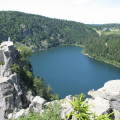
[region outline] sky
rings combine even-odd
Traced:
[[[17,11],[34,14],[45,16],[47,17],[61,19],[73,21],[80,22],[87,24],[97,24],[116,23],[120,23],[120,0],[0,0],[0,11]]]

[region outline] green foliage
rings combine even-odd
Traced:
[[[34,77],[32,72],[28,71],[27,70],[26,76],[31,80],[33,80]]]
[[[52,99],[50,100],[59,100],[60,99],[58,94],[52,94],[51,97]]]
[[[25,67],[26,66],[24,66],[21,71],[21,75],[22,79],[29,88],[32,88],[33,84],[33,81],[34,77],[33,72],[27,71]]]
[[[84,95],[82,92],[81,94],[78,95],[76,94],[74,97],[76,97],[79,100],[80,98],[81,97],[81,101],[85,101],[86,98],[86,95]],[[82,97],[81,96],[82,96]]]
[[[104,61],[108,62],[115,65],[120,66],[120,54],[119,50],[120,46],[120,35],[105,35],[107,36],[102,36],[101,38],[96,41],[95,41],[89,45],[86,45],[85,49],[84,47],[84,53],[89,53],[87,54],[94,58]]]
[[[0,42],[2,42],[2,40],[6,41],[9,35],[14,43],[19,43],[19,46],[22,42],[22,44],[33,47],[33,49],[48,48],[55,47],[61,44],[83,44],[93,40],[93,37],[98,37],[97,33],[93,30],[91,26],[82,23],[71,21],[62,20],[49,18],[42,16],[38,15],[28,14],[20,12],[12,11],[0,11]],[[47,40],[47,45],[45,44],[43,44],[45,40],[46,42]]]
[[[46,85],[43,78],[35,77],[33,81],[33,85],[36,90],[37,95],[41,96],[42,97],[46,97],[47,89]]]
[[[93,114],[95,120],[112,120],[112,118],[110,116],[115,112],[113,112],[109,114],[107,113],[104,115],[97,116],[96,114]]]
[[[49,104],[47,107],[46,109],[46,107],[44,108],[44,112],[42,116],[42,120],[62,120],[61,117],[61,111],[62,107],[61,106],[61,102],[59,102],[55,101],[57,102],[52,103],[54,104],[50,103]]]
[[[28,58],[28,64],[30,72],[34,73],[33,72],[33,70],[32,65],[29,60]]]
[[[79,100],[75,97],[74,96],[73,102],[68,101],[72,106],[74,110],[75,111],[67,115],[67,119],[69,119],[71,115],[75,117],[76,120],[90,120],[90,109],[89,111],[90,105],[85,104],[88,102],[86,101],[82,101],[83,93],[82,93]]]
[[[42,117],[41,119],[40,113],[36,112],[34,114],[33,110],[31,110],[28,117],[24,117],[24,113],[19,119],[20,120],[42,120]]]
[[[39,112],[35,112],[34,114],[33,110],[31,110],[28,117],[24,117],[24,115],[21,116],[19,120],[62,120],[60,114],[61,116],[61,108],[62,110],[61,103],[59,102],[54,102],[54,104],[53,106],[50,102],[49,105],[44,107],[44,111],[42,115],[41,116]]]
[[[90,114],[93,119],[94,120],[113,120],[109,117],[115,112],[113,112],[109,114],[107,113],[108,114],[97,116],[94,112],[93,114],[90,110],[90,106],[92,105],[87,105],[87,101],[82,101],[82,96],[84,100],[84,95],[83,94],[84,93],[80,94],[80,98],[79,99],[75,97],[74,96],[73,102],[68,101],[72,106],[74,110],[75,111],[69,114],[67,114],[67,119],[69,119],[71,115],[75,117],[75,120],[90,120]]]
[[[111,27],[116,29],[120,29],[120,25],[116,24],[95,25],[87,25],[85,24],[72,21],[61,20],[57,19],[53,19],[37,15],[22,13],[23,12],[7,11],[0,11],[0,42],[1,44],[2,40],[6,41],[8,37],[9,36],[10,36],[12,41],[17,45],[21,45],[21,43],[30,47],[31,47],[36,50],[54,47],[65,44],[70,45],[68,44],[80,45],[84,46],[84,53],[88,53],[91,57],[105,61],[109,62],[116,65],[120,66],[120,55],[119,51],[120,45],[120,31],[111,31],[103,32],[102,36],[100,37],[96,31],[98,30],[102,30],[104,28],[109,28]],[[29,53],[26,48],[22,47],[23,51],[21,60],[23,61],[27,60],[27,56],[29,56]],[[108,46],[106,46],[106,41],[108,44]]]
[[[0,65],[4,65],[6,63],[2,62],[1,61]]]
[[[18,64],[14,63],[12,66],[12,68],[11,68],[13,72],[20,73],[20,66]]]
[[[50,84],[47,88],[43,78],[35,77],[33,81],[33,85],[36,91],[36,94],[42,97],[48,101],[50,101],[54,100],[59,99],[59,95],[55,94],[54,96],[53,94],[52,87],[51,89]]]
[[[30,58],[32,50],[33,49],[29,49],[28,47],[19,46],[18,48],[20,51],[21,56],[22,56],[20,60],[23,61],[27,61],[28,60],[27,57],[29,56]]]

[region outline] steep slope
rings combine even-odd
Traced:
[[[33,98],[32,92],[28,91],[30,92],[27,91],[27,86],[25,85],[21,75],[14,72],[14,70],[12,70],[12,65],[15,64],[19,65],[21,69],[24,66],[28,72],[30,70],[27,62],[23,61],[20,61],[21,56],[19,51],[14,47],[13,42],[9,41],[5,41],[7,42],[3,42],[0,46],[0,80],[0,108],[1,110],[0,115],[0,119],[3,120],[3,118],[7,118],[9,113],[15,112],[19,110],[28,106],[30,102],[30,99],[34,99]],[[31,83],[28,79],[28,87]],[[33,94],[35,95],[34,92]],[[28,94],[29,92],[29,96]]]
[[[10,11],[0,11],[0,42],[5,41],[6,41],[9,36],[10,36],[13,43],[22,44],[20,43],[27,45],[25,46],[30,46],[34,49],[41,49],[53,47],[57,46],[61,44],[84,44],[82,45],[87,44],[93,41],[93,39],[97,38],[98,36],[97,32],[94,30],[93,30],[91,26],[76,22],[72,21],[61,20],[57,19],[53,19],[38,15],[29,14],[20,12]]]
[[[35,95],[41,95],[42,99],[45,98],[46,100],[44,101],[56,100],[54,99],[59,99],[59,97],[56,93],[55,95],[52,94],[53,92],[50,86],[49,85],[47,89],[45,82],[43,81],[45,80],[38,77],[35,78],[33,74],[32,67],[29,61],[26,57],[30,50],[24,47],[22,47],[22,51],[19,47],[19,51],[13,44],[14,43],[10,41],[6,41],[2,43],[1,42],[0,49],[0,119],[2,120],[7,119],[9,114],[18,112],[20,109],[24,109],[28,107],[31,102],[34,98]],[[41,98],[39,97],[38,97],[39,99]]]

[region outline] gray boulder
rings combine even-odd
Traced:
[[[31,103],[33,106],[34,112],[40,112],[41,111],[43,106],[46,102],[47,101],[43,98],[39,96],[36,96],[31,102]]]
[[[61,111],[61,117],[63,120],[67,120],[67,119],[66,115],[71,113],[72,111],[73,113],[73,109],[74,110],[69,102],[70,101],[71,103],[73,99],[72,95],[68,95],[70,96],[66,96],[66,98],[62,100],[61,101],[62,111],[61,109],[62,113]]]
[[[111,80],[104,84],[104,87],[101,88],[96,91],[92,90],[89,91],[88,94],[90,97],[90,99],[88,99],[88,104],[94,103],[93,104],[92,112],[94,112],[98,115],[107,113],[111,113],[113,111],[117,111],[112,115],[113,119],[120,119],[120,94],[119,96],[120,90],[120,80]]]
[[[22,90],[21,101],[22,99],[22,107],[25,108],[29,107],[29,105],[34,98],[33,94],[34,94],[32,90],[30,91]]]
[[[103,98],[109,100],[114,97],[118,95],[119,95],[120,91],[120,80],[112,80],[107,82],[103,85],[105,86],[101,88],[96,91],[92,90],[89,91],[88,94],[90,97],[94,99],[95,97],[99,97],[98,96]]]
[[[95,99],[90,99],[92,98],[88,99],[88,105],[90,105],[90,108],[89,108],[92,114],[93,113],[94,113],[98,116],[108,113],[110,113],[110,111],[112,111],[108,100],[106,100],[100,97],[96,97]],[[91,118],[93,117],[92,115]]]
[[[12,118],[19,119],[20,117],[21,116],[22,116],[24,112],[24,117],[29,115],[30,111],[33,110],[33,112],[39,112],[39,114],[42,110],[43,105],[46,103],[46,100],[39,96],[35,96],[37,97],[34,97],[34,99],[32,99],[31,103],[27,109],[22,109],[17,112],[12,113],[8,115],[9,120],[10,119]]]

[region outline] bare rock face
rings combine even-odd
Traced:
[[[8,119],[8,115],[10,114],[18,111],[25,107],[28,107],[31,102],[32,99],[34,98],[33,93],[34,92],[28,91],[27,92],[27,87],[21,80],[20,82],[21,76],[19,74],[13,73],[11,69],[13,64],[16,63],[22,68],[24,65],[28,71],[28,68],[29,70],[27,63],[23,61],[24,62],[20,61],[21,56],[18,50],[14,47],[13,42],[9,41],[8,41],[1,43],[0,48],[0,120]]]
[[[88,104],[93,104],[93,108],[91,108],[91,110],[94,114],[94,112],[98,115],[107,113],[111,113],[112,111],[116,111],[113,115],[113,119],[120,119],[120,80],[111,80],[104,84],[104,87],[101,88],[96,91],[92,90],[88,92],[88,94],[90,97],[88,100]]]
[[[11,65],[18,62],[20,58],[20,53],[16,49],[11,41],[5,41],[7,42],[3,42],[0,46],[0,78],[5,77],[6,77],[12,74],[11,68],[13,66]]]
[[[4,114],[5,108],[5,98],[4,98],[2,93],[1,91],[0,93],[0,119],[3,120],[4,116],[5,112]],[[1,90],[1,89],[0,87],[0,92]]]
[[[4,118],[7,118],[8,114],[15,111],[16,110],[18,110],[22,108],[22,103],[20,95],[21,97],[21,89],[19,85],[19,81],[20,82],[18,75],[17,77],[17,74],[13,74],[8,77],[5,77],[0,79],[0,100],[1,102],[0,107],[2,112],[0,112],[0,114],[1,120]]]
[[[21,115],[23,115],[24,112],[24,116],[28,116],[30,111],[33,110],[35,112],[41,112],[43,106],[46,102],[46,100],[39,96],[37,96],[35,97],[34,98],[31,102],[32,103],[28,105],[30,106],[26,109],[22,109],[17,112],[12,113],[8,115],[8,118],[11,119],[11,118],[15,119],[19,119]]]
[[[21,113],[22,115],[21,111],[23,112],[24,111],[20,109],[22,109],[26,107],[29,107],[29,105],[34,98],[32,91],[26,91],[23,89],[21,89],[19,75],[17,75],[16,73],[9,76],[10,77],[5,77],[0,79],[0,120],[9,119],[7,118],[12,118],[14,113],[19,112],[13,117],[17,118],[20,117]]]

